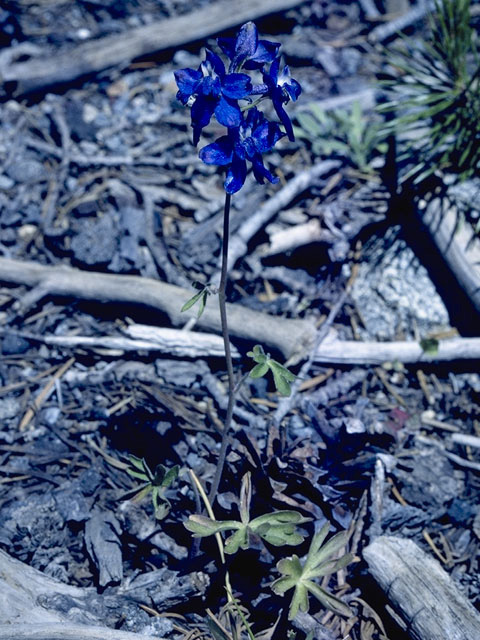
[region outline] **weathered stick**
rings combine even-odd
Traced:
[[[30,262],[26,262],[4,258],[0,258],[0,281],[17,284],[23,284],[35,288],[23,298],[23,309],[38,302],[47,296],[65,296],[86,300],[93,300],[99,302],[116,302],[147,306],[163,312],[168,315],[172,324],[176,326],[183,325],[191,317],[196,318],[195,310],[181,314],[180,309],[191,296],[192,292],[179,287],[148,278],[87,272],[64,266],[45,266]],[[227,304],[230,329],[231,335],[252,342],[259,342],[271,348],[279,351],[288,358],[299,351],[305,351],[315,337],[315,328],[309,321],[280,318],[251,310],[234,304]],[[198,327],[206,331],[221,333],[219,313],[215,305],[207,304],[205,311],[197,322]]]
[[[124,33],[86,42],[55,55],[51,55],[46,51],[41,57],[7,66],[1,71],[0,83],[15,83],[14,95],[19,96],[30,92],[42,90],[51,85],[70,82],[80,77],[90,75],[116,65],[127,65],[136,58],[206,38],[214,34],[269,14],[286,10],[301,4],[301,0],[237,0],[233,10],[230,0],[224,0],[208,4],[203,8],[185,15],[171,18],[130,30]]]
[[[160,640],[155,636],[126,632],[105,627],[81,625],[82,624],[74,624],[68,621],[60,623],[26,624],[0,625],[0,640],[137,640],[140,638],[143,640]]]
[[[411,540],[392,537],[380,536],[362,552],[368,564],[370,573],[385,592],[396,614],[395,618],[408,632],[412,640],[472,640],[480,637],[480,614],[473,606],[459,591],[452,580],[435,559],[426,554]]]
[[[21,336],[44,344],[70,348],[103,349],[118,351],[156,351],[167,353],[172,356],[192,358],[209,357],[222,357],[224,353],[223,340],[217,335],[138,324],[134,324],[126,327],[124,331],[132,337],[116,336],[46,336],[20,332]],[[240,358],[240,353],[232,344],[231,349],[233,358]]]
[[[359,365],[376,364],[381,364],[385,362],[419,363],[443,361],[480,359],[480,338],[453,338],[439,342],[437,353],[425,352],[419,343],[412,341],[373,342],[361,342],[337,340],[325,341],[320,345],[315,354],[314,361],[323,363]]]
[[[454,275],[458,283],[468,296],[476,309],[480,312],[480,241],[469,224],[459,225],[459,213],[456,207],[449,206],[447,199],[434,198],[426,207],[424,211],[419,211],[418,215],[423,223],[427,228],[434,242],[450,270]]]

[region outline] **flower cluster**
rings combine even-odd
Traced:
[[[247,159],[251,164],[257,182],[263,183],[265,179],[273,183],[279,180],[264,166],[262,154],[271,150],[279,139],[286,135],[293,141],[294,137],[291,121],[283,106],[291,100],[295,101],[302,91],[299,83],[290,76],[288,65],[281,66],[278,52],[281,44],[259,39],[257,29],[251,21],[241,27],[236,38],[221,38],[217,40],[219,47],[229,60],[228,69],[217,53],[207,50],[205,60],[197,70],[187,68],[174,72],[178,88],[177,98],[185,105],[191,105],[191,124],[193,131],[193,144],[198,144],[203,128],[207,126],[213,116],[227,129],[227,134],[201,149],[199,155],[203,162],[226,167],[227,174],[224,186],[227,193],[233,194],[243,186],[247,171]],[[284,134],[278,123],[269,121],[256,105],[265,99],[270,99],[278,117],[285,130]],[[254,85],[251,76],[241,70],[255,72],[262,81]]]

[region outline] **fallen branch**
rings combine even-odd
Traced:
[[[19,303],[20,312],[23,312],[48,296],[64,296],[84,300],[91,300],[101,303],[115,302],[145,306],[161,311],[167,315],[174,326],[183,326],[189,318],[196,318],[195,310],[184,313],[180,312],[181,307],[192,295],[191,291],[153,279],[136,276],[107,274],[87,272],[64,266],[45,266],[30,262],[26,262],[4,258],[0,258],[0,281],[15,284],[23,284],[33,288]],[[270,348],[280,351],[286,358],[307,351],[315,336],[315,327],[307,320],[284,319],[251,310],[239,305],[227,303],[231,336],[251,342],[259,342]],[[208,305],[197,323],[198,327],[208,332],[221,333],[219,313],[215,305]]]
[[[99,594],[95,588],[80,588],[63,583],[12,557],[0,549],[0,640],[133,640],[139,637],[153,640],[153,636],[136,634],[101,626],[109,611],[118,611],[119,620],[132,602],[148,605],[151,597],[159,605],[163,600],[167,607],[179,602],[185,602],[196,593],[196,588],[190,581],[167,569],[153,570],[120,587],[110,589],[109,593]]]
[[[415,6],[406,13],[393,19],[385,24],[382,24],[374,28],[370,33],[368,37],[369,42],[374,43],[378,43],[383,42],[392,36],[397,34],[401,31],[424,18],[427,14],[435,9],[435,2],[432,0],[426,0]]]
[[[159,640],[158,636],[154,636],[121,631],[104,627],[75,624],[68,621],[64,621],[60,623],[26,624],[0,625],[0,640],[136,640],[140,637],[144,640]]]
[[[448,199],[434,198],[423,211],[419,211],[418,215],[430,234],[445,262],[455,277],[458,283],[465,292],[476,309],[480,312],[480,241],[470,225],[466,223],[460,224],[458,207],[451,205]]]
[[[436,353],[424,351],[419,343],[412,341],[373,342],[362,342],[335,340],[325,341],[316,350],[314,361],[323,363],[357,365],[381,364],[386,362],[417,363],[444,361],[480,359],[480,338],[453,338],[445,341],[440,341]]]
[[[22,337],[49,345],[62,347],[110,350],[125,352],[136,351],[158,351],[177,357],[197,358],[202,357],[222,357],[224,353],[223,341],[220,336],[189,331],[170,329],[138,324],[133,324],[125,328],[126,333],[133,337],[115,336],[44,336],[22,332],[18,332]],[[232,358],[239,358],[241,353],[232,345]]]
[[[408,633],[412,640],[471,640],[478,637],[480,626],[480,614],[473,606],[459,591],[452,580],[435,559],[423,552],[413,541],[394,537],[380,536],[364,550],[363,555],[368,564],[370,573],[385,592],[394,610],[396,620]]]
[[[231,3],[227,0],[208,4],[203,8],[185,15],[155,22],[149,25],[129,30],[118,35],[109,36],[89,41],[68,49],[57,55],[52,55],[46,51],[39,57],[23,62],[6,65],[0,70],[0,83],[13,83],[15,87],[13,92],[16,97],[30,92],[42,90],[52,85],[67,83],[79,78],[97,73],[107,68],[118,65],[125,66],[137,58],[206,38],[214,34],[239,25],[249,20],[254,20],[266,15],[283,11],[301,4],[302,0],[237,0],[233,12]]]

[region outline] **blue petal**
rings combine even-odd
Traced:
[[[282,133],[277,123],[274,123],[266,121],[256,128],[252,134],[256,149],[261,153],[269,152],[275,145],[278,140],[282,138],[285,134]]]
[[[258,123],[260,118],[261,118],[259,110],[255,107],[248,110],[247,115],[243,129],[246,131],[249,129],[253,129]]]
[[[189,68],[185,68],[174,72],[175,79],[179,90],[176,97],[185,105],[191,95],[193,95],[201,82],[203,76],[201,72]]]
[[[206,165],[218,165],[223,166],[229,164],[232,160],[232,142],[229,136],[223,136],[217,140],[217,141],[202,148],[199,153],[200,158]]]
[[[229,74],[224,77],[222,81],[222,93],[226,96],[233,99],[241,99],[248,95],[252,89],[251,80],[249,76],[245,74]]]
[[[296,80],[292,78],[288,84],[284,85],[285,90],[286,90],[292,101],[296,101],[301,93],[302,90],[300,85]]]
[[[283,125],[290,141],[295,141],[292,124],[288,115],[283,107],[283,101],[282,94],[281,90],[273,92],[272,99],[273,105],[277,114]]]
[[[246,69],[260,69],[266,63],[272,62],[275,58],[280,47],[280,43],[277,43],[264,40],[259,40],[255,53],[244,65]]]
[[[219,123],[227,127],[238,127],[242,122],[242,115],[241,111],[236,103],[228,98],[221,96],[215,109],[215,114]]]
[[[280,58],[276,58],[272,63],[270,67],[268,75],[275,84],[276,86],[277,84],[278,78],[278,74],[280,62]]]
[[[213,70],[216,74],[222,78],[225,74],[225,68],[223,62],[219,56],[213,52],[206,48],[206,60],[211,66]]]
[[[244,184],[246,176],[246,161],[234,155],[233,158],[232,164],[227,173],[226,179],[224,183],[225,192],[232,194],[238,192]]]
[[[236,69],[245,60],[254,56],[256,50],[258,45],[258,32],[254,22],[246,22],[240,29],[236,38],[235,47],[235,54],[231,64],[231,69]]]
[[[235,52],[235,45],[236,41],[235,38],[232,38],[217,38],[217,42],[223,53],[230,59],[234,58]]]
[[[243,148],[247,157],[250,159],[256,155],[258,154],[255,143],[252,137],[249,137],[244,140],[243,144]]]
[[[206,97],[200,94],[196,99],[191,110],[191,119],[193,130],[193,144],[195,145],[198,143],[202,129],[209,124],[211,118],[214,112],[217,101],[212,99],[211,97]]]
[[[205,76],[201,84],[200,91],[204,96],[212,96],[216,98],[220,97],[221,90],[221,86],[220,79],[217,77]]]
[[[279,178],[272,175],[272,173],[263,165],[263,161],[261,155],[257,153],[252,159],[252,166],[255,179],[260,183],[263,184],[265,178],[272,183],[277,183],[279,180]]]
[[[236,140],[234,143],[234,155],[243,160],[245,159],[248,145],[246,143],[248,139],[247,140],[242,142],[243,141]]]

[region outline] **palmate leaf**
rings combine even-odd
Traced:
[[[250,473],[243,475],[240,500],[240,507],[241,521],[232,520],[220,521],[198,514],[191,515],[183,525],[197,537],[204,537],[225,531],[235,531],[225,542],[225,553],[234,554],[240,548],[244,549],[248,548],[250,540],[250,534],[256,535],[266,542],[275,546],[292,545],[300,544],[304,540],[304,536],[297,530],[297,526],[311,520],[292,510],[278,511],[257,517],[251,520],[249,514],[251,494]]]
[[[132,477],[142,481],[142,485],[133,489],[125,494],[124,498],[139,501],[150,493],[152,494],[152,502],[156,519],[163,519],[168,513],[170,509],[170,502],[164,495],[167,488],[174,482],[178,475],[180,469],[178,465],[168,468],[161,464],[156,465],[154,473],[152,472],[145,459],[137,457],[133,455],[129,455],[129,461],[132,466],[125,470]]]
[[[277,569],[283,575],[272,583],[271,588],[277,595],[283,595],[293,587],[294,591],[289,610],[289,619],[293,620],[299,611],[307,612],[309,607],[308,598],[308,592],[318,599],[323,606],[339,614],[348,616],[352,613],[349,607],[343,602],[317,584],[314,579],[330,575],[351,562],[352,556],[347,554],[338,559],[334,558],[338,551],[345,546],[347,539],[347,532],[342,532],[331,538],[327,543],[323,544],[329,530],[329,523],[327,522],[312,540],[307,557],[303,565],[296,555],[280,560],[277,564]]]
[[[267,374],[269,370],[272,372],[276,389],[282,396],[289,396],[291,392],[290,383],[296,379],[296,376],[285,367],[275,360],[271,358],[269,354],[265,354],[261,345],[255,345],[252,350],[246,354],[253,359],[257,363],[250,372],[250,377],[255,378],[260,378]]]

